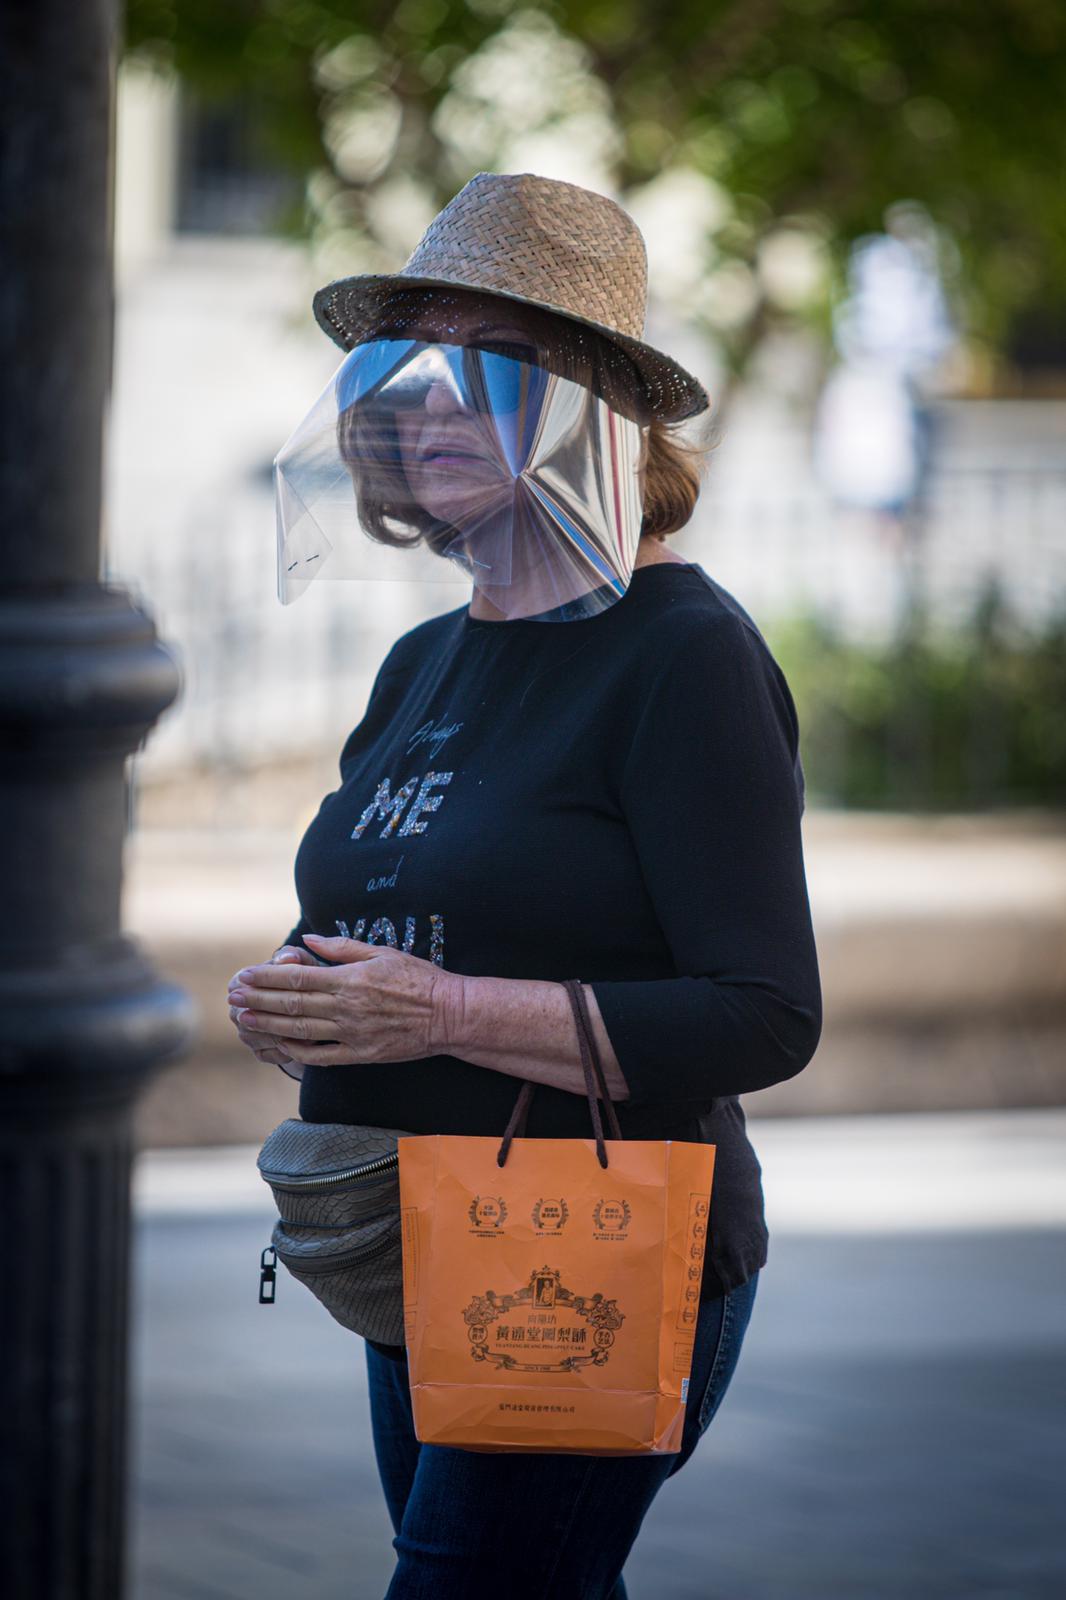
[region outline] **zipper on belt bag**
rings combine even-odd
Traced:
[[[381,1175],[398,1165],[399,1153],[393,1152],[360,1166],[331,1173],[302,1176],[289,1174],[263,1175],[268,1184],[285,1192],[293,1192],[318,1187],[330,1187],[346,1182],[356,1182]],[[372,1259],[393,1244],[393,1236],[388,1236],[363,1251],[338,1256],[325,1263],[302,1262],[299,1269],[307,1272],[340,1270],[347,1261]],[[276,1264],[279,1253],[273,1245],[267,1245],[261,1253],[260,1267],[259,1304],[274,1304],[276,1295]],[[280,1258],[291,1271],[298,1258],[280,1252]]]
[[[328,1187],[348,1181],[357,1181],[378,1175],[398,1166],[399,1152],[392,1152],[361,1166],[325,1174],[316,1174],[303,1176],[288,1174],[271,1175],[263,1172],[264,1179],[270,1186],[293,1191],[321,1186]]]

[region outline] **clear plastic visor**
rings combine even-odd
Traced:
[[[361,344],[348,353],[315,404],[275,459],[278,591],[283,604],[296,599],[317,578],[453,581],[478,589],[500,619],[569,620],[594,614],[622,598],[632,575],[642,522],[645,421],[613,408],[596,387],[548,369],[551,357],[531,342],[455,342],[389,336]]]

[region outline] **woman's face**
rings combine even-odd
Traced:
[[[478,413],[449,357],[459,345],[511,345],[512,359],[527,359],[596,393],[594,364],[578,339],[550,313],[510,303],[498,296],[470,297],[443,310],[429,302],[421,320],[405,313],[393,336],[445,347],[422,351],[409,363],[410,380],[426,384],[414,405],[396,405],[393,414],[402,467],[412,499],[435,519],[455,530],[446,549],[435,543],[436,553],[458,560],[475,581],[472,615],[533,616],[587,593],[589,571],[545,520],[530,492],[517,493],[515,472],[521,470],[516,434],[528,428],[531,418],[519,412],[518,394],[505,402],[506,384],[496,386],[492,417]],[[580,482],[597,477],[598,466],[584,461],[568,463]],[[509,428],[501,403],[512,405],[516,427]]]
[[[434,517],[464,530],[510,503],[512,480],[498,448],[490,422],[465,403],[444,364],[430,355],[438,370],[430,366],[428,386],[421,404],[394,413],[405,474],[416,502]],[[441,342],[448,345],[495,341],[535,347],[535,340],[522,318],[521,308],[473,301],[449,312],[449,330]],[[421,332],[416,322],[406,324],[405,336],[435,340],[439,326],[428,322]]]

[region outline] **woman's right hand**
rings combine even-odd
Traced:
[[[230,1004],[229,1015],[237,1030],[238,1039],[251,1050],[259,1061],[281,1067],[297,1064],[284,1048],[284,1042],[281,1037],[258,1030],[250,1030],[241,1026],[237,1020],[240,1013],[246,1007],[237,1007]],[[276,949],[267,964],[290,962],[312,965],[323,965],[320,961],[302,946],[286,945]],[[228,982],[228,992],[239,986],[239,977],[235,973]]]

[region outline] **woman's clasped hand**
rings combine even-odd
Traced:
[[[462,980],[430,961],[389,946],[375,946],[355,939],[304,934],[303,938],[331,964],[321,966],[307,950],[284,945],[268,963],[241,969],[229,982],[229,1011],[241,1039],[261,1060],[282,1066],[283,1059],[316,1066],[413,1060],[439,1053],[446,1031],[441,1024],[458,997],[451,992]]]

